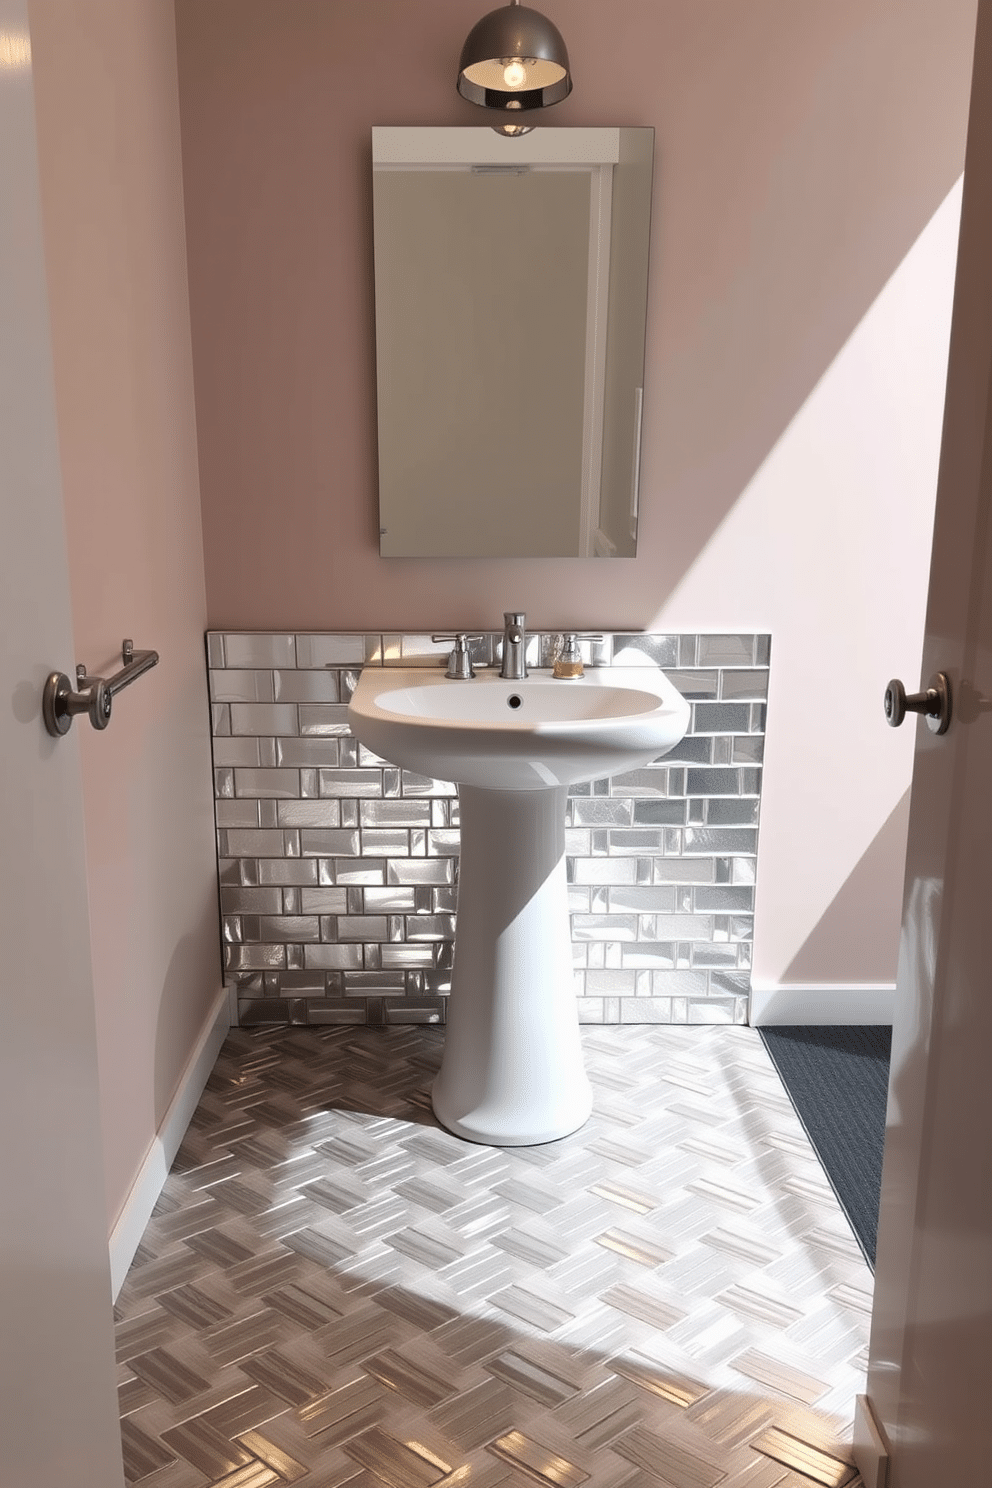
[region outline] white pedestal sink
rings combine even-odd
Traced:
[[[460,786],[461,848],[455,955],[442,1066],[431,1095],[435,1113],[446,1128],[470,1140],[504,1146],[537,1144],[561,1137],[583,1125],[593,1101],[583,1062],[573,978],[565,866],[565,806],[569,785],[640,767],[668,751],[683,737],[689,722],[689,706],[659,670],[647,666],[593,669],[581,679],[553,680],[547,671],[513,682],[486,671],[469,680],[447,680],[432,668],[369,668],[363,671],[349,708],[349,724],[360,742],[391,762],[434,778],[456,781]]]

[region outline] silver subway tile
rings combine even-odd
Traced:
[[[600,855],[607,856],[610,851],[610,832],[604,829],[592,829],[590,835],[590,852],[592,856]]]
[[[672,1020],[671,999],[666,997],[644,997],[633,996],[620,999],[620,1022],[624,1024],[669,1024]]]
[[[314,669],[326,667],[361,666],[366,660],[366,637],[362,634],[340,633],[302,633],[296,635],[296,658],[297,666],[304,669]],[[377,644],[380,637],[374,637]]]
[[[692,958],[692,966],[698,968],[719,968],[723,969],[736,968],[737,962],[737,955],[736,946],[728,943],[703,943],[693,947]]]
[[[575,915],[572,921],[572,933],[574,939],[604,941],[635,940],[637,936],[637,917],[633,915]]]
[[[224,633],[224,651],[227,668],[258,668],[295,667],[296,661],[295,636],[279,633]]]
[[[618,858],[624,856],[653,856],[664,852],[664,832],[658,829],[636,829],[613,829],[609,835],[609,853],[612,858]]]
[[[316,828],[336,828],[340,826],[340,806],[336,800],[319,799],[315,800],[305,800],[285,801],[281,800],[276,803],[278,824],[287,827]]]
[[[623,945],[622,964],[626,969],[674,969],[677,965],[677,946],[670,942],[641,941]]]
[[[431,829],[426,835],[426,848],[428,856],[436,856],[449,857],[457,854],[460,847],[460,835],[458,829]]]
[[[712,737],[712,758],[711,763],[716,766],[724,767],[732,764],[733,737],[729,735],[720,735]]]
[[[566,854],[574,856],[583,856],[588,857],[591,853],[591,834],[588,829],[574,829],[566,826],[565,835],[565,846]]]
[[[319,797],[318,782],[318,771],[311,767],[305,767],[299,770],[299,795],[304,799],[312,799]]]
[[[743,1021],[739,1014],[738,999],[729,998],[708,997],[700,1000],[690,999],[687,1020],[690,1024],[712,1025],[717,1024],[733,1024]]]
[[[726,670],[721,673],[721,684],[720,695],[722,700],[766,700],[768,688],[768,671],[764,669],[748,670]]]
[[[711,971],[709,979],[710,993],[728,993],[734,995],[746,994],[749,989],[749,979],[747,975],[740,972],[724,971]]]
[[[364,908],[366,912],[378,913],[399,912],[413,913],[416,908],[416,895],[413,886],[403,886],[396,885],[383,887],[370,887],[363,890]]]
[[[705,824],[707,801],[703,798],[689,800],[687,804],[686,819],[686,824],[700,826]]]
[[[290,737],[280,737],[275,740],[276,747],[277,765],[286,767],[337,768],[340,761],[340,747],[343,740],[336,738],[325,739]]]
[[[341,756],[340,762],[342,767],[356,768],[385,768],[390,763],[361,744],[352,736],[341,738],[339,745]]]
[[[574,827],[599,827],[603,826],[626,827],[631,826],[631,801],[618,801],[600,797],[585,800],[575,797],[571,803],[571,819]]]
[[[341,1026],[348,1025],[363,1025],[367,1022],[365,1009],[353,1000],[340,998],[308,999],[308,1024],[313,1025]]]
[[[345,889],[345,898],[346,902],[344,908],[339,912],[347,914],[363,914],[365,910],[365,890],[363,886],[350,886]]]
[[[457,795],[457,786],[452,782],[441,781],[411,771],[401,770],[401,792],[403,796],[426,797],[453,797]]]
[[[282,904],[280,909],[274,912],[287,916],[294,916],[299,915],[303,912],[301,906],[301,890],[296,885],[281,889]]]
[[[318,918],[314,916],[262,916],[259,925],[259,939],[263,941],[288,942],[301,942],[316,941],[320,939]]]
[[[236,944],[242,943],[244,939],[242,921],[241,917],[236,914],[227,914],[222,917],[222,938],[225,943]]]
[[[219,767],[214,769],[214,791],[216,799],[232,798],[234,794],[234,773],[231,768]]]
[[[395,798],[400,796],[400,783],[401,771],[397,768],[386,766],[382,772],[382,795],[387,798]]]
[[[764,733],[766,727],[767,705],[763,703],[753,703],[749,705],[750,711],[750,733]]]
[[[378,798],[382,795],[383,771],[377,768],[357,769],[318,770],[318,788],[320,796],[335,797],[371,797]]]
[[[585,995],[591,997],[619,997],[623,999],[633,996],[635,984],[634,972],[620,969],[590,970],[585,973]]]
[[[247,797],[245,804],[254,805],[257,812],[258,825],[262,828],[269,829],[281,826],[278,816],[276,800],[269,798],[257,798],[253,801]]]
[[[455,882],[455,860],[451,857],[438,857],[419,860],[402,858],[388,861],[386,865],[386,880],[389,884],[406,885],[449,885]]]
[[[771,636],[766,634],[760,634],[755,637],[755,664],[761,666],[768,666],[770,662]]]
[[[453,938],[455,933],[455,918],[451,915],[410,915],[406,921],[406,936],[410,942],[449,940]]]
[[[643,799],[631,802],[633,823],[637,826],[679,826],[685,823],[687,810],[685,798],[671,800]]]
[[[681,763],[702,764],[712,763],[713,739],[710,735],[694,735],[690,733],[662,757],[660,762],[667,764]]]
[[[666,676],[687,701],[702,699],[717,699],[719,695],[720,675],[719,670],[666,670]]]
[[[383,969],[434,969],[436,960],[435,944],[427,941],[416,943],[402,943],[386,944],[381,947],[381,965]]]
[[[577,998],[578,1017],[581,1024],[600,1025],[607,1022],[606,1012],[607,1004],[612,1000],[601,996],[586,996],[580,994]],[[583,990],[585,984],[583,978]]]
[[[260,858],[258,862],[259,883],[266,884],[293,886],[314,884],[317,880],[317,865],[313,859]]]
[[[353,859],[322,859],[318,865],[321,884],[354,885],[374,885],[384,883],[386,860],[368,857]]]
[[[589,888],[577,888],[573,886],[569,886],[567,893],[569,913],[592,913],[592,896]],[[605,909],[605,890],[600,890],[604,900],[603,909]]]
[[[687,941],[709,940],[713,938],[713,920],[711,916],[695,914],[685,915],[668,915],[658,914],[656,918],[656,933],[659,939],[675,939]]]
[[[298,710],[295,704],[257,703],[233,703],[229,705],[231,718],[231,731],[234,735],[271,736],[295,734],[298,730]]]
[[[294,799],[300,795],[300,772],[295,769],[235,769],[234,774],[234,782],[235,794],[240,797],[264,797]]]
[[[666,797],[669,793],[669,771],[667,767],[657,764],[634,771],[614,776],[609,784],[612,796],[649,797],[657,796]]]
[[[257,878],[246,878],[243,874],[249,860],[238,858],[230,858],[218,857],[218,880],[221,887],[229,886],[238,887],[252,883],[257,883]]]
[[[727,799],[712,799],[707,802],[707,823],[712,826],[746,826],[757,825],[758,819],[759,805],[757,797],[746,797],[735,800]]]
[[[657,970],[652,972],[652,995],[656,997],[680,997],[706,996],[708,988],[708,972],[682,969],[680,970]]]
[[[221,910],[225,914],[279,914],[282,908],[282,890],[277,887],[258,887],[222,885],[220,891]]]
[[[754,858],[742,857],[731,859],[731,881],[735,884],[755,884],[756,866]]]
[[[344,887],[321,887],[303,887],[300,896],[300,911],[305,914],[327,915],[346,913],[348,889]]]
[[[208,668],[220,669],[226,666],[222,633],[216,632],[206,632],[206,655]]]
[[[339,700],[344,703],[350,701],[356,688],[361,672],[360,668],[339,669],[336,674],[339,696]]]
[[[444,1023],[445,1009],[445,1000],[438,997],[429,997],[422,994],[414,996],[408,995],[401,998],[387,997],[383,999],[386,1025],[439,1024]]]
[[[675,828],[666,828],[664,832],[664,855],[669,856],[680,856],[684,850],[684,842],[685,834],[683,830]]]
[[[737,943],[737,964],[740,969],[750,969],[753,962],[753,944],[749,941],[742,941]]]
[[[764,705],[743,703],[712,703],[700,702],[692,705],[693,731],[698,734],[736,733],[757,732],[761,729],[752,725],[753,710]]]
[[[680,663],[678,636],[621,632],[613,635],[613,664],[618,665],[627,664],[625,655],[635,657],[645,657],[657,666],[662,668],[677,667]]]
[[[274,700],[273,675],[270,670],[226,670],[211,670],[208,675],[208,683],[211,700],[216,703],[230,702],[245,703],[270,703]]]
[[[750,666],[754,664],[755,635],[743,634],[741,635],[700,635],[698,639],[698,664],[712,666]]]
[[[289,1022],[289,1007],[288,1002],[277,997],[272,998],[239,998],[238,1007],[239,1024],[244,1027]]]
[[[402,970],[392,971],[346,971],[344,978],[344,989],[347,995],[356,996],[366,996],[378,994],[404,995],[406,988],[406,972]]]
[[[363,965],[361,944],[322,943],[317,945],[309,943],[304,948],[304,962],[307,969],[346,970],[360,969]]]
[[[740,772],[733,768],[689,768],[687,772],[687,794],[695,796],[738,795],[740,791]]]
[[[753,915],[736,914],[731,916],[729,931],[730,938],[734,941],[748,941],[753,940]]]
[[[211,732],[216,737],[225,737],[231,734],[230,704],[211,704]]]
[[[303,857],[333,857],[362,856],[359,832],[354,830],[314,829],[303,829],[300,833],[300,850]]]
[[[258,763],[261,768],[276,768],[279,763],[277,752],[277,742],[275,738],[267,736],[262,736],[257,739],[258,755]]]
[[[348,734],[347,704],[299,704],[299,731],[302,737],[321,737]]]
[[[764,738],[760,735],[747,735],[732,738],[732,748],[731,759],[734,764],[761,764],[764,756]]]
[[[283,833],[276,831],[230,829],[219,832],[219,855],[225,857],[277,857],[283,855],[284,847]]]
[[[429,827],[431,823],[430,802],[413,800],[362,800],[360,810],[360,824],[364,827],[381,827],[416,826]]]
[[[429,801],[430,809],[430,826],[436,829],[441,829],[458,824],[453,821],[452,802],[444,799],[437,799]]]
[[[347,798],[340,798],[341,823],[342,827],[358,827],[360,822],[359,800]]]
[[[678,665],[684,667],[693,667],[699,662],[698,647],[698,636],[693,634],[687,634],[678,636]]]
[[[259,742],[258,738],[230,737],[218,738],[213,741],[213,756],[215,765],[222,767],[244,767],[251,768],[259,766]]]
[[[578,885],[616,885],[636,883],[638,859],[634,857],[611,858],[607,859],[574,857],[570,864],[572,882]]]
[[[410,832],[403,829],[370,828],[361,830],[362,856],[400,856],[411,851]]]
[[[241,944],[225,946],[225,968],[229,971],[260,970],[285,967],[285,946],[281,944]]]
[[[688,854],[705,853],[752,854],[756,851],[757,841],[757,833],[754,829],[734,828],[686,827],[684,835],[684,852]]]
[[[405,923],[403,915],[389,915],[387,918],[387,938],[390,943],[399,943],[404,941],[405,937]]]
[[[667,858],[658,858],[653,861],[654,882],[684,885],[713,883],[715,877],[715,860],[702,858],[682,860]]]
[[[322,704],[339,702],[338,678],[336,673],[328,670],[287,670],[277,669],[271,675],[275,701],[281,702]]]
[[[629,910],[642,914],[671,913],[675,908],[675,890],[669,886],[634,886],[619,885],[609,888],[609,911],[613,913]]]
[[[741,793],[745,795],[758,795],[760,792],[762,773],[761,767],[745,767],[740,769],[741,781]]]
[[[382,970],[382,946],[377,943],[370,943],[366,942],[363,946],[363,970]]]
[[[376,941],[381,942],[387,939],[387,920],[385,915],[364,915],[348,916],[337,916],[336,923],[336,937],[338,941]],[[326,922],[322,918],[321,923],[322,932]]]

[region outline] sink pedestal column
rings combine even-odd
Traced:
[[[593,1102],[582,1054],[574,983],[566,880],[564,827],[567,790],[562,787],[531,791],[493,791],[460,786],[461,847],[455,955],[442,1065],[431,1094],[435,1114],[446,1128],[470,1140],[501,1146],[540,1144],[567,1135],[586,1122]]]

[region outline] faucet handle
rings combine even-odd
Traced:
[[[433,643],[454,642],[454,649],[449,653],[446,677],[453,679],[469,679],[476,676],[468,648],[468,641],[484,639],[481,635],[464,632],[456,632],[452,634],[432,634],[431,639]]]
[[[553,659],[553,676],[558,679],[577,678],[583,676],[584,666],[578,644],[580,640],[599,642],[603,640],[602,634],[573,632],[560,632],[556,638]]]

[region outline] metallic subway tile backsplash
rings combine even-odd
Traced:
[[[347,728],[346,706],[363,665],[442,665],[449,648],[417,633],[208,633],[206,640],[215,773],[215,802],[225,974],[235,989],[242,1023],[442,1023],[452,964],[459,838],[457,788],[398,768],[360,747]],[[649,767],[575,787],[569,798],[566,837],[576,990],[582,1020],[589,1023],[744,1023],[750,982],[755,873],[770,646],[769,635],[608,634],[580,645],[587,667],[620,664],[644,656],[662,668],[691,704],[691,728],[677,748]],[[556,636],[538,631],[529,638],[528,664],[550,667]],[[498,663],[501,633],[494,631],[471,644],[476,666]]]

